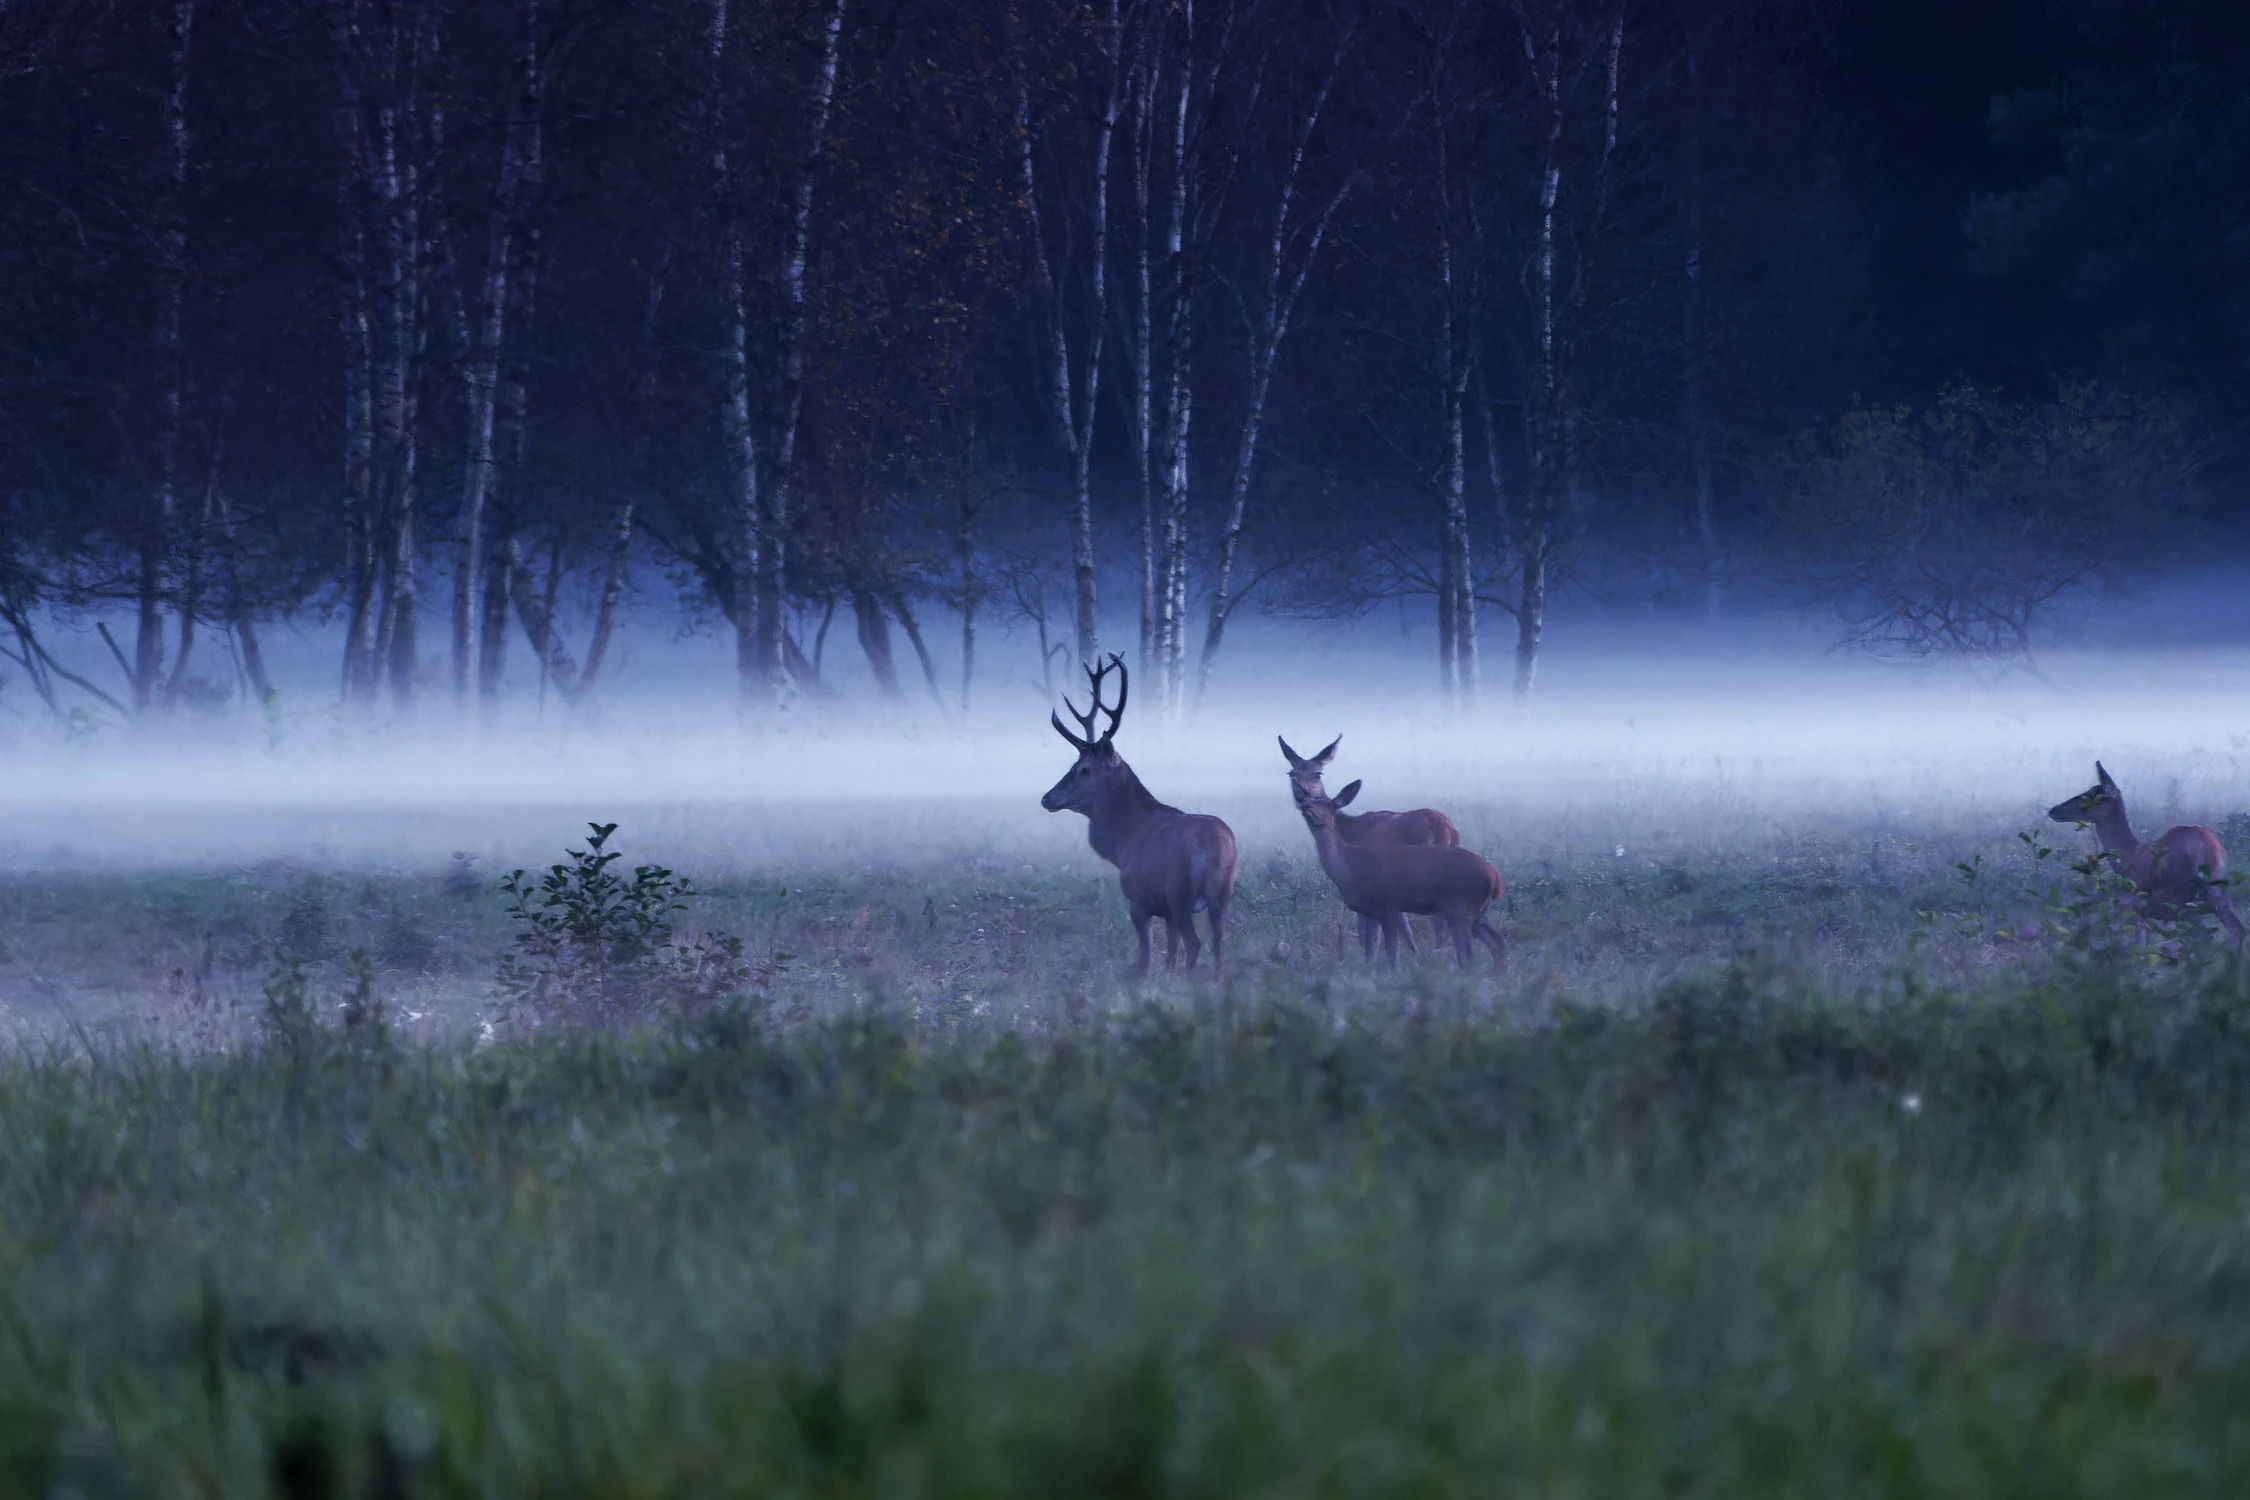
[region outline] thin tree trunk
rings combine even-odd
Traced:
[[[376,405],[378,472],[384,524],[384,600],[378,623],[377,658],[388,677],[393,703],[402,714],[413,711],[418,661],[418,418],[424,266],[420,215],[422,154],[420,74],[425,55],[434,43],[430,12],[418,9],[410,18],[394,18],[390,31],[392,91],[376,113],[379,156],[375,177],[382,238],[382,274],[376,286],[381,344]]]
[[[330,0],[328,18],[336,100],[332,112],[339,153],[339,322],[344,355],[344,468],[341,498],[344,552],[345,636],[340,687],[345,702],[364,702],[374,691],[373,616],[377,570],[374,471],[374,332],[367,264],[367,225],[371,214],[370,153],[359,81],[358,0]]]
[[[1472,707],[1480,684],[1472,557],[1466,496],[1464,404],[1473,369],[1471,316],[1475,301],[1468,284],[1474,271],[1461,265],[1455,241],[1464,215],[1456,213],[1450,151],[1444,119],[1432,107],[1439,207],[1438,252],[1441,374],[1440,407],[1442,531],[1439,599],[1441,675],[1445,692],[1457,709]]]
[[[1328,98],[1329,82],[1324,82],[1294,139],[1281,179],[1273,227],[1263,258],[1264,285],[1260,321],[1249,348],[1248,390],[1230,478],[1225,517],[1220,531],[1209,616],[1198,668],[1197,699],[1199,703],[1209,686],[1233,610],[1240,601],[1234,593],[1234,579],[1266,404],[1280,349],[1289,331],[1296,301],[1317,258],[1328,225],[1350,192],[1349,182],[1330,197],[1315,220],[1292,269],[1290,265],[1290,223],[1307,147]]]
[[[186,191],[189,151],[186,100],[195,0],[174,0],[169,26],[170,70],[164,105],[166,208],[160,237],[161,289],[156,338],[162,381],[159,402],[160,481],[143,524],[136,594],[137,625],[131,696],[136,712],[150,708],[164,673],[164,569],[172,541],[184,421],[182,325],[187,270]]]
[[[456,706],[466,710],[481,654],[483,611],[478,593],[486,574],[483,551],[487,504],[497,485],[496,411],[499,368],[504,340],[526,155],[525,132],[539,132],[543,90],[539,45],[539,0],[522,0],[517,92],[504,138],[489,218],[477,337],[469,358],[467,389],[467,441],[452,614],[453,683]]]
[[[1451,684],[1458,703],[1465,708],[1473,705],[1481,682],[1468,509],[1466,504],[1464,399],[1469,373],[1467,356],[1457,348],[1458,339],[1449,337],[1449,358],[1456,362],[1447,386],[1443,423],[1446,536],[1446,570],[1452,582],[1447,606],[1452,618]]]
[[[1560,70],[1561,38],[1559,21],[1550,28],[1540,61],[1539,89],[1547,111],[1545,159],[1539,181],[1538,216],[1532,278],[1538,325],[1538,367],[1531,436],[1533,493],[1527,512],[1517,613],[1518,633],[1514,692],[1519,701],[1528,700],[1534,687],[1543,633],[1553,523],[1561,502],[1566,460],[1562,439],[1562,371],[1557,339],[1557,210],[1560,194],[1564,109]]]
[[[596,616],[584,663],[580,672],[579,692],[583,694],[592,687],[606,658],[627,576],[635,509],[633,498],[629,495],[618,504],[611,521],[611,540],[598,599]]]
[[[228,577],[227,622],[237,641],[246,677],[260,702],[268,701],[274,690],[265,663],[251,608],[242,580],[242,553],[230,509],[223,494],[214,490],[213,500],[215,519],[227,557]]]
[[[483,620],[481,632],[478,686],[482,714],[491,715],[497,710],[505,683],[508,639],[508,610],[513,599],[515,582],[515,560],[519,553],[512,513],[501,515],[487,560],[487,577],[481,593]]]
[[[1157,656],[1159,559],[1153,477],[1155,436],[1152,424],[1154,367],[1152,253],[1153,226],[1150,165],[1155,94],[1163,54],[1158,27],[1151,25],[1144,30],[1144,54],[1133,85],[1133,120],[1132,129],[1133,275],[1127,355],[1132,377],[1130,432],[1140,513],[1140,549],[1138,661],[1151,664]]]
[[[1058,441],[1069,468],[1076,646],[1081,660],[1091,665],[1099,656],[1098,597],[1090,482],[1090,459],[1107,313],[1108,197],[1111,149],[1121,106],[1123,56],[1119,0],[1109,0],[1106,26],[1110,75],[1095,133],[1092,164],[1093,201],[1085,244],[1089,285],[1085,348],[1080,365],[1074,368],[1063,304],[1046,245],[1035,168],[1028,83],[1019,67],[1016,82],[1020,179],[1028,222],[1033,292],[1045,322],[1048,399]]]
[[[569,661],[558,623],[558,602],[565,570],[564,562],[565,550],[564,539],[559,532],[551,538],[546,579],[541,598],[541,612],[547,644],[541,653],[541,671],[538,687],[538,708],[543,714],[548,688],[554,678],[551,668],[555,652],[564,652],[562,660]],[[560,682],[557,689],[566,691],[566,702],[569,693]],[[568,687],[575,688],[574,680]]]
[[[567,698],[574,696],[579,686],[580,670],[554,626],[553,605],[560,574],[559,555],[550,567],[548,585],[543,594],[532,587],[532,570],[523,556],[520,542],[511,536],[504,545],[505,575],[509,595],[540,664],[543,682],[550,681]]]
[[[1161,506],[1156,699],[1161,719],[1176,719],[1180,706],[1185,633],[1189,435],[1192,418],[1192,300],[1194,281],[1187,248],[1188,182],[1187,135],[1194,71],[1192,66],[1194,38],[1192,0],[1182,0],[1184,32],[1169,135],[1170,188],[1166,232],[1166,319]]]
[[[933,661],[908,600],[902,592],[894,591],[889,597],[889,607],[898,619],[916,655],[932,697],[942,715],[947,705]]]
[[[1705,184],[1702,139],[1702,95],[1698,56],[1692,38],[1684,56],[1689,92],[1686,140],[1686,237],[1683,298],[1683,413],[1690,464],[1692,499],[1691,516],[1703,554],[1704,604],[1707,619],[1716,620],[1720,611],[1723,561],[1714,507],[1712,455],[1704,412],[1704,370],[1702,317]]]
[[[759,698],[756,596],[762,572],[759,555],[761,510],[759,461],[751,408],[747,268],[740,212],[733,202],[730,164],[725,148],[723,70],[730,25],[730,0],[711,0],[704,42],[706,75],[704,116],[709,128],[710,202],[720,241],[720,281],[726,306],[721,348],[721,426],[732,485],[732,512],[724,546],[729,569],[730,622],[735,629],[737,692],[745,705]]]
[[[185,567],[178,610],[180,625],[177,652],[162,693],[166,708],[176,707],[185,684],[187,670],[196,641],[198,620],[203,612],[209,539],[217,504],[220,452],[218,442],[212,441],[206,485],[198,513],[187,533]]]
[[[772,477],[759,520],[758,578],[753,670],[758,691],[770,698],[784,682],[782,647],[787,580],[786,555],[796,448],[802,406],[807,325],[806,274],[814,194],[837,82],[845,0],[828,0],[822,24],[822,53],[813,86],[809,126],[794,185],[787,239],[780,269],[780,379]]]
[[[850,586],[850,599],[854,611],[859,642],[868,660],[879,691],[887,698],[896,699],[900,694],[887,620],[880,601],[870,592],[856,582]]]
[[[967,424],[964,447],[956,476],[957,492],[956,553],[961,579],[962,648],[959,708],[964,721],[970,712],[976,653],[976,618],[982,598],[982,585],[976,562],[976,525],[979,509],[973,499],[974,467],[976,460],[976,418],[973,406],[963,419]]]
[[[644,305],[642,364],[635,386],[636,428],[630,464],[631,484],[612,512],[610,539],[592,634],[581,673],[580,694],[590,691],[604,663],[630,569],[631,546],[639,496],[653,489],[653,436],[657,421],[658,335],[672,245],[661,241],[648,269]]]
[[[543,266],[541,238],[533,222],[520,221],[516,256],[509,277],[510,310],[506,322],[514,352],[503,363],[497,402],[501,427],[500,448],[507,461],[497,469],[490,503],[499,513],[493,541],[494,559],[486,582],[478,668],[480,715],[496,716],[505,681],[508,637],[507,616],[521,567],[520,529],[531,494],[529,479],[529,398],[539,285]],[[523,192],[532,193],[540,169],[536,154],[525,157]]]

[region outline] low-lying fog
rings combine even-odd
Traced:
[[[1140,675],[1117,744],[1158,797],[1229,819],[1246,848],[1302,846],[1274,736],[1309,754],[1341,734],[1329,789],[1364,779],[1360,807],[1446,806],[1505,871],[1511,827],[1535,822],[1595,841],[1928,827],[1964,819],[1985,826],[2032,826],[2047,805],[2090,784],[2097,756],[2121,782],[2142,828],[2250,810],[2250,650],[2086,652],[2042,660],[2040,672],[1892,666],[1804,649],[1651,648],[1556,655],[1529,709],[1510,701],[1506,659],[1494,653],[1479,706],[1452,712],[1427,687],[1435,674],[1422,654],[1385,656],[1379,631],[1290,651],[1270,640],[1189,716],[1167,725]],[[454,726],[439,688],[415,725],[355,725],[308,690],[278,714],[63,735],[26,718],[11,733],[0,801],[20,867],[187,865],[279,857],[314,864],[436,865],[460,849],[490,868],[548,861],[592,819],[619,821],[626,851],[710,876],[800,864],[913,865],[983,851],[1089,862],[1082,819],[1042,812],[1037,799],[1071,762],[1024,670],[1001,660],[964,724],[918,693],[901,704],[800,705],[773,722],[745,723],[717,669],[711,687],[619,692],[597,718],[520,720],[472,735]]]

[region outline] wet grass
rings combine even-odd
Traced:
[[[0,1065],[0,1493],[283,1495],[2071,1495],[2240,1493],[2250,1476],[2250,1235],[2250,980],[2204,942],[2086,954],[2023,934],[2057,893],[2061,865],[1997,829],[1527,841],[1511,868],[1509,969],[1369,974],[1309,853],[1268,847],[1246,859],[1228,981],[1134,983],[1116,890],[1102,870],[987,848],[919,865],[709,869],[694,919],[789,965],[745,1003],[619,1036],[511,1020],[491,997],[507,924],[489,887],[451,868],[23,872],[0,895],[0,989],[17,1013],[18,1052]],[[309,957],[315,1024],[274,1023],[265,992],[279,951]],[[390,1024],[340,1024],[354,950],[366,956]]]
[[[2207,971],[2072,970],[1967,996],[1911,988],[1849,1001],[1738,970],[1675,986],[1636,1010],[1569,1007],[1535,1030],[1442,998],[1351,1001],[1287,978],[1024,1028],[987,1019],[930,1026],[896,1003],[795,1019],[746,1008],[623,1040],[560,1032],[481,1048],[326,1029],[227,1054],[133,1049],[17,1061],[0,1084],[0,1489],[29,1494],[1805,1495],[2231,1494],[2250,1481],[2250,1363],[2250,992],[2228,965]]]

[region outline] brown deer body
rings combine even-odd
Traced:
[[[1401,844],[1354,845],[1341,838],[1336,800],[1324,797],[1302,800],[1299,809],[1313,837],[1320,860],[1348,909],[1384,922],[1408,914],[1430,915],[1452,939],[1460,966],[1470,965],[1472,937],[1491,948],[1497,968],[1505,959],[1505,940],[1485,921],[1485,913],[1502,894],[1504,882],[1494,866],[1467,849]],[[1395,949],[1385,946],[1395,963]]]
[[[2179,825],[2144,843],[2133,834],[2118,786],[2098,761],[2096,786],[2048,810],[2051,821],[2091,824],[2112,863],[2143,896],[2142,913],[2149,918],[2170,917],[2199,902],[2209,905],[2229,934],[2231,945],[2240,952],[2245,929],[2233,909],[2226,885],[2228,870],[2225,849],[2214,831],[2200,825]]]
[[[1363,783],[1354,780],[1333,799],[1339,835],[1346,844],[1369,847],[1391,844],[1440,848],[1457,848],[1460,842],[1457,827],[1442,813],[1426,807],[1403,812],[1376,811],[1355,815],[1340,811],[1357,796]],[[1322,774],[1340,746],[1340,735],[1314,757],[1301,757],[1278,735],[1277,740],[1290,768],[1289,777],[1293,798],[1301,812],[1308,801],[1326,799]],[[1395,965],[1398,941],[1403,938],[1410,953],[1416,951],[1412,931],[1402,915],[1359,912],[1359,933],[1364,955],[1372,961],[1376,935],[1381,934],[1387,960]]]
[[[1188,813],[1156,800],[1111,744],[1124,711],[1129,683],[1122,660],[1113,654],[1108,664],[1088,671],[1093,693],[1093,708],[1084,715],[1070,707],[1086,733],[1077,736],[1051,714],[1052,727],[1078,751],[1078,759],[1041,801],[1047,811],[1078,811],[1089,819],[1089,844],[1097,855],[1117,867],[1138,941],[1140,974],[1147,975],[1151,966],[1150,921],[1161,916],[1167,923],[1167,970],[1173,967],[1183,941],[1192,970],[1202,947],[1192,919],[1199,909],[1209,916],[1215,969],[1223,964],[1225,919],[1237,875],[1237,848],[1231,829],[1217,817]],[[1114,666],[1120,684],[1115,708],[1102,703],[1103,679]],[[1108,730],[1097,737],[1093,731],[1096,716],[1109,714]]]

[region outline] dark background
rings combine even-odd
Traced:
[[[2242,423],[2250,413],[2250,18],[2238,4],[2084,0],[1377,3],[725,0],[618,6],[575,0],[40,0],[0,17],[0,633],[32,700],[59,714],[218,711],[271,690],[258,632],[286,620],[340,653],[331,691],[372,710],[598,692],[611,630],[642,615],[721,633],[749,701],[927,688],[950,706],[976,691],[979,639],[1033,640],[1049,670],[1098,648],[1124,650],[1165,712],[1225,688],[1225,625],[1252,613],[1349,618],[1404,600],[1448,694],[1533,693],[1549,627],[1622,606],[1686,627],[1795,607],[1878,653],[2037,659],[2099,600],[2231,562],[2245,542]],[[1259,401],[1263,319],[1303,271]],[[1104,211],[1093,193],[1102,115],[1115,96]]]

